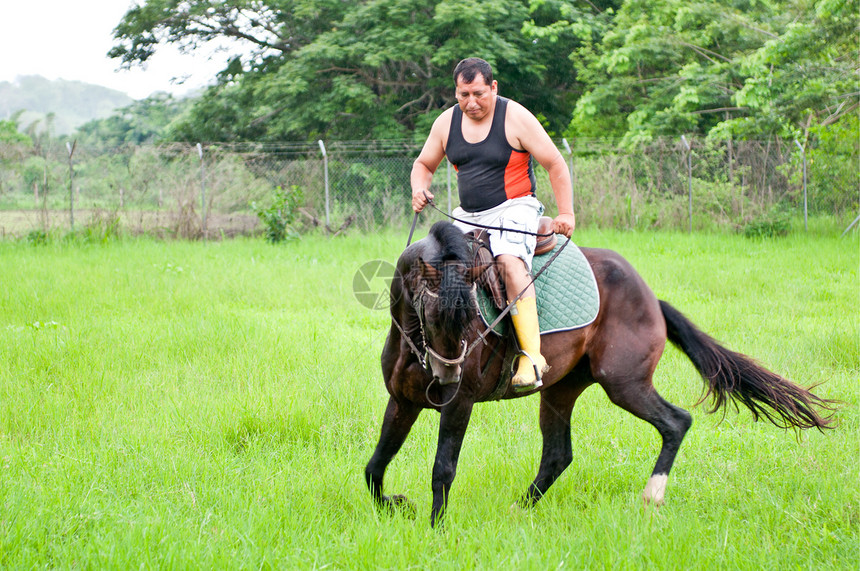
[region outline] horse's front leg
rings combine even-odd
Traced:
[[[414,515],[415,509],[404,495],[387,496],[383,495],[383,481],[384,473],[389,463],[401,448],[410,430],[420,413],[421,409],[411,403],[398,401],[390,396],[383,420],[380,438],[375,450],[365,470],[365,476],[368,487],[374,500],[379,506],[391,509],[405,507]]]
[[[456,473],[457,464],[463,441],[472,411],[473,402],[466,400],[461,401],[457,400],[444,408],[441,414],[438,443],[432,478],[433,503],[431,513],[431,527],[441,523],[448,496]]]

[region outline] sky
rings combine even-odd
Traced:
[[[0,81],[12,81],[20,75],[40,75],[48,79],[76,80],[112,88],[125,93],[135,99],[142,99],[157,91],[164,91],[180,96],[212,82],[215,76],[225,65],[226,55],[211,49],[201,53],[183,54],[171,46],[160,47],[144,68],[138,67],[131,70],[118,70],[119,61],[108,58],[106,54],[113,45],[112,31],[135,0],[19,0],[5,3],[0,20]]]

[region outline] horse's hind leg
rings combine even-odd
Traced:
[[[365,470],[365,476],[368,487],[374,499],[378,505],[389,508],[406,506],[414,513],[414,509],[408,501],[405,496],[383,496],[383,481],[384,473],[389,463],[401,448],[411,428],[418,417],[421,409],[409,403],[398,402],[391,396],[384,415],[381,431],[380,439],[372,456]]]
[[[536,504],[572,461],[572,449],[570,427],[570,420],[575,401],[588,384],[575,384],[562,381],[553,385],[541,392],[540,418],[539,422],[543,441],[541,462],[538,473],[526,493],[520,500],[520,504],[530,506]]]
[[[683,438],[692,424],[692,417],[688,412],[664,400],[653,387],[651,379],[653,368],[647,375],[637,376],[624,375],[615,379],[598,379],[612,402],[622,408],[653,425],[661,435],[662,447],[651,476],[643,492],[643,502],[658,505],[663,503],[668,476]]]

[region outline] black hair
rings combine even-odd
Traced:
[[[473,82],[478,74],[482,75],[487,85],[491,85],[493,81],[493,74],[491,66],[486,60],[474,57],[464,59],[458,63],[454,70],[453,75],[455,85],[457,84],[458,78],[462,77],[462,79],[465,83],[469,83]]]

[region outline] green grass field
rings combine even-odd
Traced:
[[[363,263],[377,259],[394,262],[407,239],[404,230],[376,236],[355,234],[334,240],[315,235],[277,247],[252,239],[203,243],[126,240],[101,245],[0,243],[0,568],[71,568],[588,569],[857,569],[860,564],[860,472],[858,238],[799,234],[776,240],[749,240],[740,236],[670,233],[577,232],[578,245],[614,248],[628,258],[660,297],[672,303],[712,336],[803,385],[819,383],[817,395],[844,401],[838,430],[796,435],[753,420],[747,411],[710,415],[697,402],[703,385],[684,355],[669,347],[657,371],[656,388],[669,400],[691,411],[695,419],[670,476],[665,507],[644,512],[639,498],[660,448],[656,430],[612,405],[598,386],[587,390],[573,416],[574,461],[534,510],[510,508],[536,474],[540,451],[536,397],[477,406],[467,435],[443,531],[429,529],[430,481],[439,416],[425,411],[387,473],[386,492],[407,494],[418,506],[417,519],[375,511],[362,474],[375,445],[386,398],[378,361],[389,323],[386,311],[367,309],[353,297],[353,276]]]

